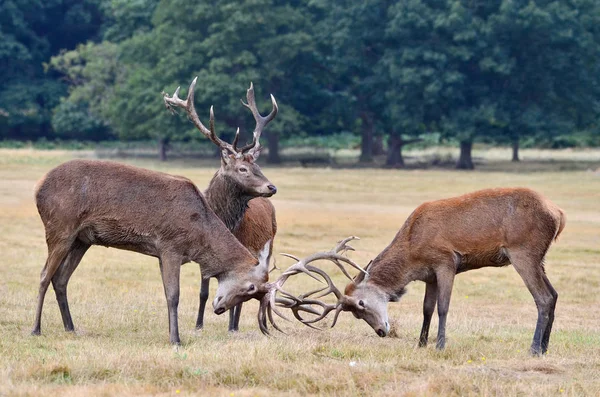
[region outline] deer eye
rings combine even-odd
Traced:
[[[248,292],[250,293],[255,291],[256,287],[254,284],[251,284],[248,288]]]
[[[244,167],[240,167],[238,170],[239,172],[244,173],[248,172],[248,169]]]
[[[363,308],[365,307],[364,302],[363,300],[359,300],[358,305]]]

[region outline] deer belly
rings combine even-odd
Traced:
[[[128,227],[120,224],[114,220],[108,220],[105,222],[98,222],[93,225],[88,225],[81,228],[78,234],[78,239],[91,245],[99,245],[128,250],[155,256],[156,250],[154,240],[150,234],[142,232],[132,227]]]
[[[461,253],[455,252],[456,274],[471,270],[478,269],[484,267],[500,267],[509,265],[510,262],[506,251],[502,246],[496,250],[483,252],[477,252]]]

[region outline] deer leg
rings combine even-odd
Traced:
[[[166,297],[168,310],[169,326],[170,342],[175,345],[179,345],[180,341],[178,327],[178,316],[177,312],[178,308],[180,291],[180,268],[182,264],[181,258],[177,256],[162,256],[159,262],[160,266],[164,289]]]
[[[538,317],[530,351],[532,355],[539,355],[543,352],[542,343],[542,339],[548,328],[550,321],[550,315],[556,303],[556,300],[544,279],[544,272],[541,258],[537,258],[530,254],[524,251],[517,251],[515,252],[509,252],[510,259],[513,266],[518,272],[534,299],[538,312]]]
[[[423,306],[423,314],[424,318],[421,332],[419,340],[419,347],[423,347],[427,346],[430,325],[433,313],[435,309],[437,297],[437,284],[434,280],[434,282],[426,283],[426,288]]]
[[[542,354],[546,354],[548,349],[549,341],[553,323],[554,319],[554,314],[557,301],[558,297],[558,293],[556,291],[553,287],[545,274],[543,274],[543,278],[549,290],[553,297],[550,313],[549,311],[549,320],[543,335],[542,340],[541,346],[542,350]]]
[[[52,278],[69,251],[69,245],[63,242],[59,244],[51,246],[49,245],[48,252],[49,250],[48,257],[40,276],[40,282],[36,314],[32,335],[41,335],[41,317],[44,300],[46,293]]]
[[[242,303],[240,303],[230,310],[230,318],[229,329],[227,329],[231,332],[237,332],[239,329],[239,322],[241,313]]]
[[[445,343],[446,339],[445,332],[447,315],[449,307],[455,273],[452,267],[441,267],[436,273],[438,296],[437,296],[439,324],[438,327],[438,331],[436,347],[439,351],[445,349]]]
[[[237,307],[237,306],[233,307],[229,310],[229,319],[228,332],[229,330],[231,332],[235,330],[233,329],[235,321],[235,311]]]
[[[74,271],[77,267],[90,245],[81,242],[76,240],[67,256],[58,269],[52,278],[52,283],[61,314],[65,331],[70,332],[74,331],[74,327],[69,308],[67,297],[67,285],[70,278]]]
[[[196,329],[202,329],[203,326],[205,307],[209,297],[210,278],[204,278],[201,280],[200,297],[200,302],[197,320],[196,325]]]

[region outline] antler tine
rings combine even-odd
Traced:
[[[265,126],[275,117],[278,112],[278,105],[272,93],[270,96],[272,104],[272,111],[266,116],[262,116],[258,110],[255,100],[255,97],[253,84],[251,81],[250,87],[247,91],[247,104],[241,99],[241,103],[251,111],[256,122],[256,125],[253,134],[253,141],[249,144],[241,148],[242,153],[248,151],[248,154],[254,156],[260,149],[259,139]]]
[[[333,251],[337,253],[342,253],[346,251],[355,251],[355,249],[347,244],[349,241],[356,240],[360,240],[360,238],[355,236],[350,236],[338,242],[336,246]]]
[[[280,255],[296,260],[298,262],[301,260],[297,257],[293,255],[285,253],[281,253]]]
[[[222,150],[226,150],[239,157],[242,154],[234,150],[233,146],[218,138],[215,132],[214,123],[214,114],[213,107],[210,108],[210,113],[209,128],[206,128],[199,118],[194,105],[194,93],[198,77],[196,76],[190,85],[188,90],[188,94],[185,100],[179,99],[179,94],[180,86],[175,91],[172,97],[164,91],[163,93],[163,99],[166,107],[173,113],[174,111],[173,107],[179,107],[184,109],[188,115],[188,117],[199,131]]]
[[[267,327],[267,313],[269,299],[266,295],[260,299],[259,310],[257,314],[257,318],[259,325],[260,330],[265,336],[270,336],[270,333]]]
[[[234,149],[237,153],[237,144],[239,140],[239,136],[240,132],[239,126],[236,131],[234,139],[232,143],[233,150]]]

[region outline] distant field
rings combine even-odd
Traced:
[[[278,322],[288,333],[264,338],[256,324],[257,302],[245,304],[239,334],[227,333],[227,315],[217,316],[208,310],[204,331],[194,331],[200,276],[198,265],[190,263],[183,267],[181,276],[182,290],[179,312],[182,347],[176,352],[168,343],[167,310],[156,259],[124,251],[94,247],[87,254],[70,282],[69,299],[77,334],[65,334],[53,291],[48,290],[40,337],[28,336],[33,323],[39,277],[46,255],[43,227],[32,199],[33,186],[46,171],[74,156],[92,156],[94,152],[0,150],[0,395],[124,395],[139,394],[223,396],[378,395],[386,396],[483,395],[600,395],[600,170],[600,151],[523,151],[521,164],[508,163],[509,151],[491,150],[473,153],[480,162],[477,172],[463,172],[441,169],[411,170],[304,168],[262,168],[279,190],[273,199],[279,224],[274,253],[288,252],[300,256],[333,247],[337,240],[350,235],[361,236],[350,256],[363,265],[385,248],[411,211],[420,203],[493,186],[526,186],[540,191],[566,211],[568,223],[558,242],[551,248],[546,261],[547,275],[560,295],[548,356],[533,359],[528,354],[537,316],[534,301],[513,267],[468,272],[456,278],[447,326],[447,349],[439,353],[432,344],[423,350],[416,347],[422,319],[423,283],[412,283],[401,301],[388,306],[397,337],[380,339],[367,324],[345,313],[335,328],[317,332],[295,323]],[[217,161],[179,161],[163,164],[146,160],[127,160],[136,165],[187,176],[203,190],[218,166]],[[306,280],[299,277],[288,282],[296,291],[307,290]],[[346,284],[343,274],[324,264],[340,287]],[[276,254],[279,269],[291,265],[291,261]],[[435,339],[438,318],[434,314],[430,341]]]

